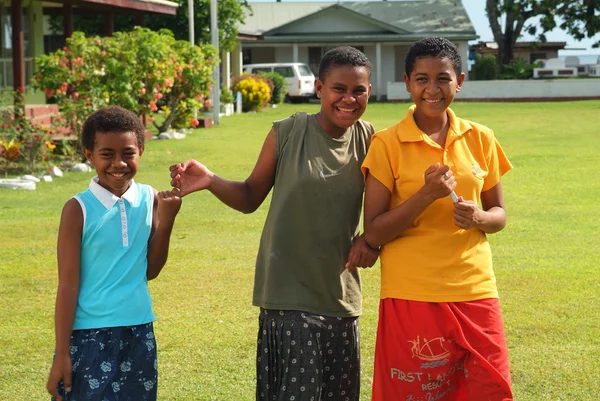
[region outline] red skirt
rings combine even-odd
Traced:
[[[498,299],[487,299],[475,301],[447,303],[433,303],[383,298],[380,302],[379,319],[375,356],[375,364],[372,401],[512,401],[510,370],[506,342]]]

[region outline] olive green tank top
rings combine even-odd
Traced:
[[[364,159],[374,131],[372,124],[360,120],[350,128],[339,138],[333,138],[320,128],[315,116],[299,112],[286,119],[274,123],[277,165],[271,203],[263,231],[256,263],[253,304],[268,309],[296,310],[334,317],[358,316],[362,311],[361,280],[358,270],[348,271],[345,267],[353,239],[358,235],[364,187],[361,165]]]

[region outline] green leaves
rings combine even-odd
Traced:
[[[176,40],[172,32],[165,29],[156,32],[146,28],[136,27],[133,31],[116,33],[113,37],[87,37],[81,32],[77,32],[68,40],[65,48],[36,59],[37,73],[34,82],[35,88],[43,91],[59,104],[64,120],[64,125],[79,137],[82,124],[88,114],[102,106],[109,104],[122,106],[140,115],[156,112],[163,107],[168,107],[171,115],[159,128],[161,132],[167,130],[175,120],[185,126],[190,126],[194,108],[198,108],[207,97],[212,83],[212,70],[217,62],[216,51],[211,45],[205,45],[192,47],[189,42]]]
[[[521,36],[523,32],[533,35],[537,35],[539,41],[546,41],[545,34],[558,26],[574,38],[580,40],[593,37],[600,32],[600,0],[486,0],[486,10],[495,41],[498,43],[498,66],[504,70],[503,66],[511,63],[514,44]],[[593,47],[598,47],[600,43],[599,39]]]

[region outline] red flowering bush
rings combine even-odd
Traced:
[[[83,120],[93,111],[107,104],[122,106],[140,115],[158,112],[162,108],[169,113],[166,117],[167,122],[157,126],[159,132],[166,131],[174,121],[194,107],[207,95],[210,87],[212,70],[217,61],[216,53],[213,47],[209,45],[192,47],[189,42],[177,41],[169,30],[152,31],[146,28],[136,27],[133,31],[116,33],[111,37],[87,37],[81,32],[74,33],[64,49],[36,58],[37,73],[34,78],[34,87],[44,91],[47,97],[52,98],[57,102],[65,120],[63,124],[79,137]],[[186,124],[191,125],[191,117]]]
[[[177,57],[178,63],[175,76],[170,90],[165,93],[163,97],[157,99],[157,106],[165,111],[165,119],[162,125],[155,125],[161,133],[172,127],[177,128],[198,127],[198,121],[194,119],[194,110],[211,107],[209,96],[212,91],[212,72],[218,60],[214,46],[196,46],[192,47],[188,41],[175,41],[172,45]]]

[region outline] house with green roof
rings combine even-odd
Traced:
[[[239,27],[238,47],[232,54],[222,53],[223,78],[240,74],[244,64],[278,62],[304,62],[317,74],[320,58],[328,49],[340,45],[354,46],[364,52],[373,64],[372,74],[373,96],[381,100],[387,97],[387,82],[403,81],[404,59],[410,45],[415,41],[427,36],[443,36],[456,43],[463,57],[463,70],[468,71],[468,41],[479,38],[460,0],[413,0],[408,1],[306,2],[285,1],[281,2],[251,2],[252,14],[246,16],[244,24]]]

